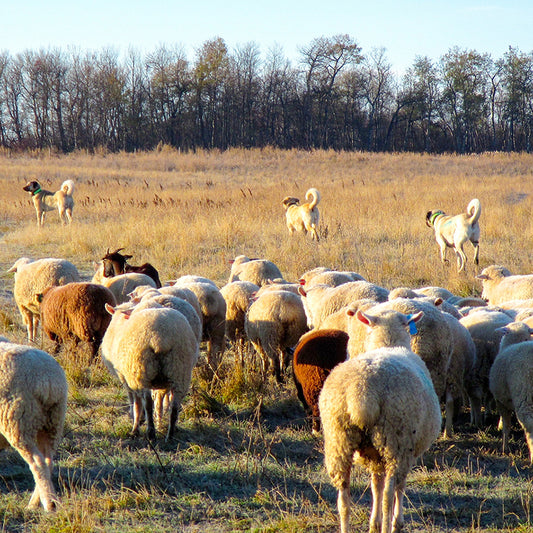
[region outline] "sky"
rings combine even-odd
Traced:
[[[144,54],[155,50],[160,46],[180,46],[192,61],[203,42],[218,37],[223,38],[229,49],[251,42],[257,43],[263,58],[273,46],[281,47],[285,56],[295,64],[299,58],[298,50],[321,36],[329,37],[339,34],[349,34],[360,46],[364,55],[378,48],[385,48],[386,56],[394,71],[401,73],[411,66],[416,56],[427,56],[435,61],[453,47],[491,54],[494,59],[501,58],[511,45],[523,52],[533,52],[533,0],[371,0],[364,2],[357,0],[324,0],[320,1],[262,0],[93,0],[86,2],[71,0],[0,0],[0,50],[16,54],[28,49],[33,50],[75,47],[81,50],[93,51],[111,47],[124,54],[132,48]]]

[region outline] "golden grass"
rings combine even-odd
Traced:
[[[531,198],[529,194],[533,156],[526,154],[485,154],[476,156],[344,153],[329,151],[231,150],[224,152],[180,153],[167,147],[150,153],[89,155],[77,153],[62,157],[0,156],[0,177],[3,193],[1,200],[2,267],[19,256],[61,256],[71,259],[87,276],[91,274],[93,260],[98,260],[108,248],[124,247],[133,256],[132,263],[152,262],[166,280],[186,273],[202,274],[223,285],[229,272],[228,260],[239,254],[268,258],[277,263],[288,280],[295,280],[306,269],[321,265],[357,271],[369,280],[390,288],[397,286],[441,285],[464,294],[479,290],[471,263],[467,275],[457,276],[453,260],[450,268],[441,266],[432,232],[424,223],[426,210],[440,208],[451,214],[462,212],[471,198],[478,197],[482,204],[481,267],[493,263],[505,264],[512,272],[527,272],[530,268],[528,248],[532,245]],[[38,178],[45,187],[55,191],[63,180],[71,177],[76,181],[74,224],[70,227],[60,227],[55,213],[48,213],[45,229],[37,231],[32,204],[21,188],[26,180]],[[300,236],[288,237],[281,200],[287,194],[303,197],[310,185],[322,191],[320,241],[319,246]],[[467,245],[467,255],[472,258],[472,249]]]

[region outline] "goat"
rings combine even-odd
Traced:
[[[157,270],[149,263],[145,263],[139,266],[134,266],[127,263],[127,260],[132,258],[132,255],[123,255],[118,253],[125,248],[120,248],[111,253],[108,247],[106,254],[102,259],[104,267],[104,277],[112,277],[121,274],[132,272],[141,273],[147,275],[153,279],[157,288],[161,288],[162,285]]]

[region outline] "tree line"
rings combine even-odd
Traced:
[[[151,149],[161,143],[182,149],[274,146],[279,148],[472,153],[486,151],[531,151],[533,120],[533,53],[511,48],[499,59],[475,51],[453,48],[437,60],[419,55],[401,77],[395,74],[384,49],[376,48],[365,54],[349,34],[317,38],[299,49],[296,64],[287,59],[280,47],[271,48],[263,59],[257,43],[247,43],[230,52],[222,37],[203,42],[191,62],[181,48],[163,45],[144,56],[132,48],[121,58],[116,50],[82,51],[75,49],[27,50],[19,54],[0,52],[0,145],[11,149],[48,148],[63,152],[104,148],[111,151]]]

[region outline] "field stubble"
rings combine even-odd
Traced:
[[[462,295],[479,294],[480,286],[473,277],[478,270],[469,261],[466,274],[457,274],[452,254],[450,266],[441,266],[433,233],[424,223],[425,211],[439,208],[451,214],[463,212],[471,198],[478,197],[482,205],[480,266],[501,263],[515,273],[531,273],[532,230],[530,185],[533,172],[533,155],[486,154],[475,156],[434,156],[266,150],[181,153],[166,148],[148,153],[53,156],[4,154],[0,158],[0,334],[25,343],[24,331],[12,298],[13,275],[4,273],[18,257],[63,257],[75,263],[86,280],[92,276],[93,264],[109,249],[124,247],[133,264],[152,262],[166,281],[189,273],[209,277],[222,287],[229,274],[229,260],[239,254],[272,259],[291,282],[306,270],[320,265],[358,272],[369,280],[385,287],[439,285]],[[244,370],[235,363],[236,355],[229,349],[217,379],[207,382],[198,371],[179,420],[177,438],[171,443],[131,439],[125,395],[100,364],[88,368],[83,354],[66,347],[59,356],[69,376],[70,394],[65,435],[58,453],[55,479],[63,502],[57,513],[49,515],[24,509],[34,482],[25,464],[11,449],[0,454],[0,525],[3,531],[223,531],[337,531],[336,495],[324,472],[321,439],[313,438],[290,379],[283,386],[260,382],[254,356],[250,353]],[[515,430],[508,457],[500,454],[500,436],[493,419],[485,430],[473,433],[462,423],[453,439],[439,439],[408,478],[406,505],[407,532],[531,532],[531,471],[522,432]],[[69,177],[76,182],[74,224],[60,227],[56,213],[48,213],[44,229],[37,231],[33,206],[21,188],[28,179],[38,179],[46,189],[55,190]],[[302,197],[311,185],[322,193],[319,245],[301,236],[288,237],[281,201],[286,194]],[[368,476],[356,470],[352,475],[353,530],[367,531],[370,499]]]

